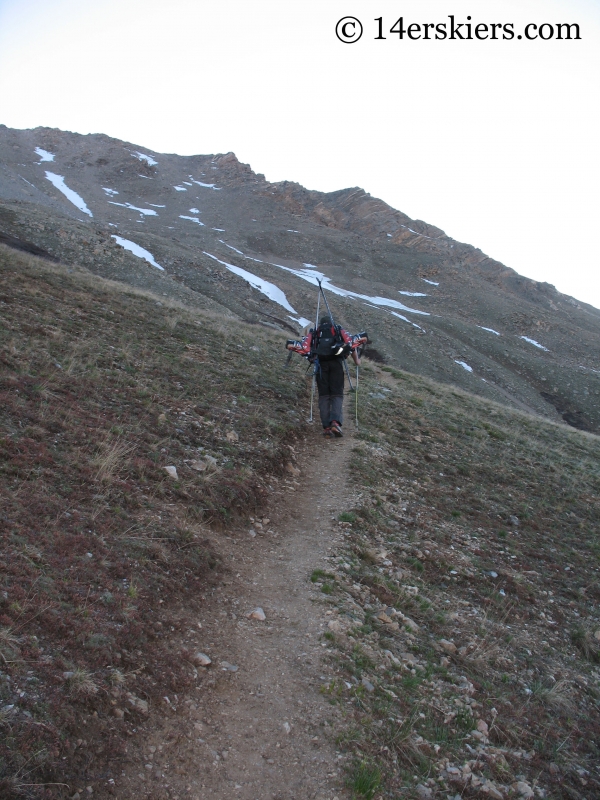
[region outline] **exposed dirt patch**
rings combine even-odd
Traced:
[[[117,784],[117,796],[124,798],[145,796],[162,797],[271,798],[344,798],[344,756],[336,752],[332,732],[338,714],[319,690],[331,678],[336,669],[322,660],[328,644],[321,640],[330,600],[309,578],[315,570],[328,571],[327,560],[342,536],[337,517],[350,500],[346,465],[353,440],[315,441],[311,438],[299,455],[300,474],[278,483],[267,518],[232,533],[222,557],[229,573],[215,589],[204,614],[188,619],[187,634],[172,640],[173,652],[187,649],[191,657],[200,650],[214,662],[207,668],[198,668],[195,690],[166,698],[145,726],[143,738],[130,750],[131,763]],[[265,610],[265,622],[246,618],[256,606]]]

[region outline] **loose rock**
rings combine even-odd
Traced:
[[[176,467],[171,465],[172,466],[165,466],[164,469],[172,479],[177,480],[178,480],[178,475]]]
[[[447,652],[453,654],[457,652],[457,648],[454,643],[445,639],[439,639],[439,645]]]
[[[195,665],[205,667],[209,666],[212,662],[209,656],[201,652],[197,652],[194,657],[193,661]]]
[[[531,786],[527,783],[523,781],[518,781],[516,787],[518,795],[526,800],[530,798],[534,797],[534,792]]]
[[[253,619],[261,621],[266,621],[266,615],[261,607],[254,608],[254,610],[247,614],[248,619]]]

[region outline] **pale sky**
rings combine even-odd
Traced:
[[[406,214],[437,226],[459,241],[470,243],[524,275],[554,284],[558,289],[600,308],[598,241],[600,33],[600,0],[371,0],[168,0],[0,0],[0,122],[15,128],[47,126],[84,133],[101,132],[155,151],[188,155],[231,151],[271,181],[290,180],[325,192],[358,185]],[[389,32],[401,13],[406,27],[415,23],[462,23],[513,25],[514,40],[410,40]],[[582,40],[517,38],[531,22],[547,36],[561,23],[579,23]],[[336,22],[347,15],[361,19],[365,30],[355,44],[342,44],[335,35]],[[377,17],[382,17],[384,40],[377,40]]]

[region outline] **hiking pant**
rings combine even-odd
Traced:
[[[328,428],[335,419],[341,426],[343,421],[342,416],[344,381],[344,370],[341,358],[321,361],[316,376],[319,398],[319,410],[323,428]]]

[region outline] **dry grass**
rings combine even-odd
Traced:
[[[67,679],[70,695],[76,698],[88,698],[98,693],[99,688],[92,674],[88,670],[81,668],[77,668],[71,673]]]
[[[110,439],[103,441],[100,445],[98,454],[94,457],[91,463],[96,469],[94,480],[100,483],[110,483],[120,473],[126,471],[130,462],[129,458],[135,451],[135,446],[118,438],[112,442]]]
[[[19,638],[13,634],[9,628],[0,628],[0,657],[5,664],[7,664],[9,660],[14,659],[19,652]]]

